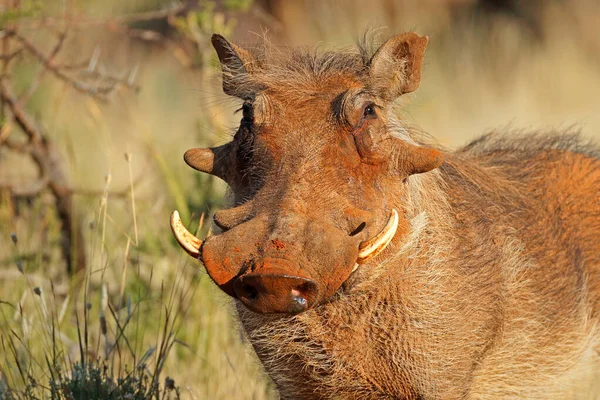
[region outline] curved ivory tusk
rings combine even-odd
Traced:
[[[197,259],[200,255],[200,248],[202,244],[202,241],[189,232],[182,223],[180,216],[177,210],[174,210],[171,216],[170,223],[172,231],[177,241],[184,250],[193,257]]]
[[[379,234],[368,240],[363,242],[359,246],[359,251],[357,260],[357,264],[365,263],[369,259],[374,257],[384,250],[391,241],[397,231],[398,225],[398,213],[394,208],[390,217],[386,225]]]

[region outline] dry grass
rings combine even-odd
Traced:
[[[52,325],[58,333],[61,359],[67,366],[79,358],[77,314],[81,323],[85,303],[92,304],[86,319],[90,345],[88,358],[103,357],[117,340],[125,347],[108,355],[116,367],[136,366],[143,354],[165,341],[173,344],[159,382],[169,375],[181,389],[183,398],[238,399],[267,399],[274,395],[237,327],[230,301],[216,289],[199,265],[193,265],[174,243],[167,222],[171,210],[177,207],[196,230],[200,214],[219,207],[225,185],[191,171],[181,160],[186,148],[226,142],[238,118],[232,114],[239,104],[221,94],[217,75],[212,69],[193,70],[182,64],[182,56],[176,50],[124,40],[114,33],[92,28],[69,39],[69,62],[99,47],[101,66],[117,74],[138,67],[137,82],[143,89],[137,94],[125,90],[117,92],[107,104],[83,97],[59,84],[44,81],[30,108],[61,150],[76,188],[95,190],[99,194],[76,197],[77,216],[88,229],[85,237],[90,269],[81,277],[89,291],[75,292],[60,257],[58,223],[50,201],[45,195],[30,202],[13,203],[4,192],[0,206],[0,294],[0,324],[3,343],[17,335],[23,346],[17,353],[41,381],[47,380],[44,354],[52,349]],[[390,8],[390,2],[343,1],[308,1],[282,2],[278,14],[284,30],[274,34],[277,42],[292,45],[321,43],[322,47],[348,44],[368,26],[388,26],[388,33],[414,29],[431,37],[422,89],[401,102],[399,110],[408,123],[417,124],[443,144],[452,146],[463,143],[488,129],[500,126],[530,128],[581,125],[585,134],[600,140],[600,32],[596,25],[600,11],[593,1],[574,1],[565,6],[549,2],[540,19],[545,39],[538,42],[528,37],[514,20],[504,16],[485,21],[465,14],[460,18],[437,2],[397,2]],[[0,180],[20,181],[33,174],[34,169],[15,156],[0,151]],[[6,381],[21,387],[12,354],[0,349],[0,369]],[[97,0],[81,7],[102,16],[112,11]],[[24,65],[20,73],[24,88],[36,68]],[[256,37],[240,29],[237,42],[254,42]],[[149,369],[158,366],[157,350],[149,358]],[[30,37],[43,43],[44,37],[33,29]],[[118,324],[130,319],[124,337]],[[108,324],[104,336],[101,323],[102,312]],[[116,8],[122,2],[114,2],[112,12],[131,11]],[[18,236],[18,247],[10,239],[13,231]],[[132,352],[128,350],[123,337],[131,341]],[[25,274],[18,271],[16,263],[22,264]]]

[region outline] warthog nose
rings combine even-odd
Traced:
[[[315,282],[307,278],[283,274],[269,273],[251,273],[253,274],[244,275],[236,280],[233,287],[236,295],[249,309],[261,313],[280,313],[297,314],[306,310],[311,306],[315,304],[318,290]]]

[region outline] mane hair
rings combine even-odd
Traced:
[[[276,46],[265,37],[261,39],[258,43],[246,48],[253,56],[251,74],[239,74],[239,66],[232,68],[223,67],[224,77],[234,83],[240,93],[253,92],[257,93],[270,88],[276,88],[280,90],[297,90],[310,89],[315,83],[329,77],[342,76],[354,76],[359,77],[365,74],[378,43],[376,36],[373,32],[366,32],[362,37],[356,40],[356,46],[333,50],[324,50],[320,47],[303,47],[293,48]]]
[[[463,397],[489,399],[508,397],[539,398],[564,398],[578,393],[581,379],[594,379],[594,369],[598,362],[598,323],[591,316],[590,300],[585,297],[589,283],[585,279],[580,282],[581,297],[576,308],[552,322],[566,328],[560,339],[531,351],[527,344],[545,334],[552,304],[538,304],[527,296],[540,282],[531,281],[527,274],[540,268],[539,261],[533,258],[514,221],[524,218],[528,211],[524,178],[539,173],[541,165],[513,176],[511,162],[519,161],[514,170],[547,151],[566,151],[597,158],[598,150],[593,144],[582,139],[578,132],[552,132],[514,135],[493,132],[454,152],[449,152],[442,167],[429,173],[409,177],[407,197],[401,200],[409,222],[409,231],[393,249],[385,251],[381,261],[366,271],[359,269],[329,302],[296,316],[259,316],[239,305],[238,311],[247,333],[266,370],[276,383],[282,398],[396,398],[402,393],[399,388],[409,384],[416,392],[405,394],[406,398],[441,398],[455,385]],[[439,297],[454,296],[446,291],[458,277],[450,264],[469,277],[462,283],[464,292],[481,292],[483,283],[502,282],[498,295],[486,306],[495,311],[473,309],[469,318],[486,317],[496,333],[492,337],[463,317],[456,304],[446,303],[440,308]],[[463,381],[458,372],[464,367],[460,354],[473,346],[474,341],[483,347],[470,381]],[[410,298],[418,307],[408,305],[401,289],[393,285],[404,280],[421,282],[424,286]],[[437,333],[428,346],[404,341],[416,328]],[[385,349],[388,365],[369,366],[367,360],[376,349]],[[468,239],[455,235],[462,223],[479,236]],[[389,375],[390,371],[403,371],[409,363],[411,376]],[[456,203],[465,196],[477,206]],[[411,135],[411,128],[403,127],[398,135]],[[452,351],[437,343],[453,343]],[[349,363],[356,359],[365,359],[363,363]],[[405,353],[402,346],[410,346],[410,353]],[[468,333],[470,339],[460,336],[461,332]],[[456,371],[443,375],[443,370]],[[546,382],[555,382],[551,389]]]
[[[597,144],[590,139],[583,136],[580,128],[576,126],[572,126],[562,131],[558,130],[536,131],[529,132],[521,130],[513,130],[509,129],[492,131],[472,141],[457,151],[459,154],[463,153],[473,155],[481,155],[500,152],[504,153],[511,152],[520,157],[525,157],[537,154],[543,151],[555,150],[572,152],[596,158],[600,158],[600,150]]]

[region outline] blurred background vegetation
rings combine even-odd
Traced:
[[[210,44],[210,35],[217,31],[241,45],[253,45],[266,34],[278,46],[349,46],[367,29],[374,29],[381,40],[395,33],[411,30],[430,37],[421,89],[400,101],[398,110],[405,123],[417,125],[445,146],[455,147],[491,129],[568,129],[576,124],[591,139],[600,140],[600,4],[594,0],[298,0],[185,0],[1,0],[0,5],[0,86],[2,105],[0,115],[0,397],[117,398],[267,399],[276,396],[238,327],[231,302],[213,286],[201,266],[193,263],[175,244],[168,225],[169,214],[175,207],[201,236],[210,228],[200,220],[222,206],[226,189],[223,183],[190,170],[181,160],[187,148],[221,144],[230,139],[240,117],[234,113],[241,103],[222,94],[216,56]]]

